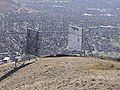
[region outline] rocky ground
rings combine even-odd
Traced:
[[[54,58],[50,57],[52,58],[41,58],[37,61],[33,60],[29,62],[26,62],[26,66],[24,67],[19,68],[10,74],[9,75],[9,76],[3,79],[1,79],[0,84],[0,90],[120,90],[120,62],[111,61],[107,60],[96,59],[92,58],[76,57],[60,57]],[[12,68],[12,64],[7,64],[5,65],[1,65],[0,68],[0,77],[1,77],[7,73],[4,72],[8,72],[5,70]]]

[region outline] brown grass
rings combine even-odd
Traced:
[[[120,88],[120,64],[119,62],[103,60],[99,59],[79,57],[64,57],[54,58],[50,57],[52,58],[42,58],[35,62],[20,69],[14,73],[0,82],[0,90],[98,90],[119,90]],[[4,67],[4,66],[5,65],[1,66]]]
[[[120,70],[120,66],[116,65],[112,63],[105,63],[97,62],[99,63],[95,63],[89,68],[92,70]]]

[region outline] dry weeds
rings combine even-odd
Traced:
[[[79,57],[62,57],[58,58],[44,58],[40,59],[34,63],[31,64],[25,67],[20,69],[16,72],[14,73],[10,76],[0,82],[0,90],[120,90],[120,62],[110,61],[109,61],[98,59]],[[0,66],[0,71],[1,71],[1,67]],[[5,65],[1,66],[4,67],[4,66]],[[3,73],[4,72],[0,72],[1,73]]]

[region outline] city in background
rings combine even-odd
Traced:
[[[1,57],[0,59],[3,59],[3,54],[7,57],[6,53],[11,53],[15,54],[17,53],[21,54],[25,48],[27,31],[28,28],[43,32],[43,38],[42,40],[47,43],[43,43],[44,45],[45,46],[40,49],[40,52],[48,53],[61,52],[68,47],[68,43],[69,37],[68,32],[69,34],[69,26],[72,25],[79,27],[81,27],[83,31],[82,52],[86,52],[84,53],[89,56],[90,53],[92,52],[94,56],[106,57],[115,58],[119,58],[120,56],[120,5],[119,7],[120,1],[118,0],[74,0],[74,2],[71,0],[1,0],[0,3],[0,34],[0,49]],[[54,33],[54,32],[58,32],[59,33]],[[79,41],[77,37],[77,41]],[[61,33],[64,32],[66,33]]]

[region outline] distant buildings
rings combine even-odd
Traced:
[[[87,38],[91,46],[92,47],[96,50],[94,51],[101,52],[106,52],[104,53],[111,52],[116,52],[120,53],[120,39],[119,41],[120,35],[120,28],[119,27],[111,26],[98,26],[96,27],[89,27],[89,31],[86,32],[87,36],[88,34]]]
[[[5,57],[3,60],[4,63],[11,62],[10,59],[10,57]]]

